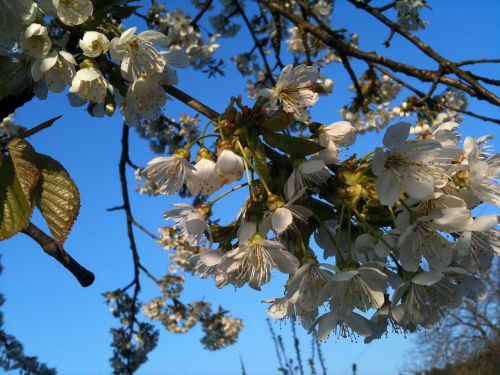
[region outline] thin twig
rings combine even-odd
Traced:
[[[487,100],[496,105],[500,105],[500,98],[480,84],[469,74],[465,71],[460,69],[456,64],[445,58],[419,38],[385,16],[377,9],[372,7],[366,3],[354,0],[347,0],[357,8],[362,9],[376,18],[392,30],[404,37],[425,54],[439,63],[442,68],[452,72],[461,79],[468,83],[478,96]]]
[[[55,121],[56,121],[62,117],[62,115],[59,115],[36,126],[24,132],[19,136],[22,138],[26,138],[31,136],[53,125]]]
[[[241,15],[247,28],[248,29],[255,44],[260,54],[266,69],[268,75],[273,85],[277,84],[273,76],[272,70],[267,60],[267,56],[266,56],[261,44],[261,41],[258,39],[246,14],[239,4],[238,0],[233,0],[233,4],[238,11]]]
[[[203,115],[209,119],[212,120],[218,117],[219,113],[207,106],[192,97],[180,90],[173,86],[165,85],[164,88],[165,92],[169,94],[184,103],[190,107]]]
[[[282,15],[296,26],[305,30],[317,38],[328,46],[349,56],[351,56],[369,63],[373,63],[385,66],[395,72],[400,72],[412,77],[417,78],[423,82],[433,82],[438,73],[437,71],[421,69],[411,65],[399,62],[373,52],[367,52],[351,45],[344,40],[338,35],[327,25],[317,17],[315,19],[318,24],[317,26],[303,20],[301,16],[293,12],[277,1],[269,0],[259,0],[262,4],[266,5],[269,9]],[[457,79],[443,75],[439,78],[439,82],[451,87],[459,89],[478,99],[487,101],[496,105],[500,100],[490,94],[485,94],[484,89],[478,89],[467,84]],[[315,14],[304,1],[296,0],[300,4],[305,4],[305,8],[309,15]]]
[[[352,68],[348,59],[343,53],[340,53],[339,55],[344,66],[349,75],[357,93],[357,97],[356,101],[360,103],[363,101],[363,93],[361,87],[354,71]]]
[[[213,0],[206,0],[205,4],[203,6],[198,13],[193,19],[191,22],[191,26],[193,26],[197,25],[197,24],[203,16],[210,8],[213,2]]]

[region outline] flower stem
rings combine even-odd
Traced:
[[[223,193],[218,196],[210,202],[208,203],[209,207],[212,207],[215,203],[231,193],[239,189],[248,185],[248,183],[243,183],[239,185],[235,187],[234,187]]]
[[[271,195],[272,193],[267,184],[260,174],[257,168],[251,163],[246,154],[239,140],[237,140],[237,144],[243,157],[245,161],[252,169],[252,170],[256,172],[259,177],[261,183],[266,191],[268,195]]]
[[[201,140],[206,139],[204,138],[217,137],[218,139],[219,135],[217,134],[208,134],[200,137],[186,145],[187,150],[188,149],[192,148],[195,144]],[[204,143],[200,144],[203,145],[203,144]]]

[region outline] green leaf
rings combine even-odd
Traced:
[[[288,154],[293,155],[299,157],[303,157],[320,151],[324,148],[317,143],[303,138],[299,138],[277,133],[264,132],[263,135],[264,139],[270,146],[275,147]]]
[[[263,143],[259,141],[258,141],[254,152],[253,155],[256,165],[258,171],[260,175],[265,181],[268,185],[269,185],[271,178],[269,171],[265,152]]]
[[[31,204],[35,190],[38,186],[41,174],[36,165],[31,161],[36,153],[32,146],[28,142],[21,138],[13,138],[8,144],[8,149],[13,162],[16,174],[22,188],[24,194],[27,201]]]
[[[269,131],[281,131],[289,127],[293,123],[294,119],[293,115],[280,109],[274,113],[271,117],[262,122],[261,127]]]
[[[36,153],[32,161],[36,164],[42,175],[37,204],[48,225],[50,231],[55,240],[59,244],[63,244],[69,234],[79,212],[80,206],[80,198],[78,188],[62,165],[51,157]]]
[[[312,210],[316,218],[322,222],[336,218],[336,214],[334,206],[333,206],[322,201],[314,198],[309,198],[306,203],[305,206]]]
[[[12,160],[1,155],[0,152],[0,240],[4,240],[11,237],[26,228],[29,223],[32,211],[32,207],[26,199],[21,186],[17,178]]]

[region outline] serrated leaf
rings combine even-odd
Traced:
[[[61,164],[49,156],[36,153],[33,158],[33,161],[41,172],[41,182],[39,192],[37,199],[37,204],[48,225],[50,231],[55,241],[59,244],[63,244],[69,234],[79,212],[80,206],[80,199],[79,192],[77,187],[67,172]]]
[[[32,146],[28,142],[21,138],[13,138],[8,144],[8,148],[15,170],[16,175],[19,181],[26,199],[31,205],[34,193],[34,192],[37,187],[40,180],[40,172],[35,164],[31,160],[36,153]]]
[[[26,199],[21,186],[16,176],[14,166],[11,159],[4,157],[0,154],[0,240],[4,240],[11,237],[26,228],[29,223],[32,211],[32,207]]]
[[[276,111],[273,115],[261,123],[261,127],[269,131],[281,131],[289,127],[293,123],[294,119],[293,115],[280,109],[280,110]]]
[[[294,137],[283,134],[276,133],[264,132],[263,135],[264,139],[270,146],[275,147],[288,154],[293,155],[299,157],[304,157],[311,154],[321,151],[323,147],[316,143],[312,141],[306,139]]]

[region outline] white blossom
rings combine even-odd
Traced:
[[[48,31],[46,27],[37,23],[33,23],[23,32],[21,34],[20,41],[20,45],[24,53],[30,56],[37,58],[41,58],[48,54],[52,46],[51,38],[48,35]]]
[[[76,73],[74,65],[76,65],[76,61],[73,56],[73,55],[63,50],[59,51],[59,52],[53,50],[44,57],[35,61],[32,66],[31,71],[32,77],[35,82],[42,80],[47,85],[48,89],[54,92],[61,92],[65,89],[67,85],[71,83]]]
[[[224,275],[226,282],[235,283],[238,287],[245,283],[254,289],[259,290],[261,286],[266,284],[270,281],[272,268],[276,268],[282,272],[288,274],[294,274],[299,266],[299,262],[297,258],[289,252],[284,249],[283,245],[279,242],[265,239],[261,234],[256,233],[246,241],[240,240],[239,246],[225,254],[221,259],[218,268]]]
[[[409,124],[400,123],[388,128],[383,140],[384,145],[390,151],[386,152],[379,148],[376,149],[372,167],[373,172],[377,176],[376,187],[380,202],[385,205],[392,206],[400,197],[402,188],[411,197],[421,199],[432,193],[435,186],[444,186],[448,180],[441,163],[442,159],[442,148],[440,142],[430,139],[406,141],[410,130]]]
[[[464,148],[468,155],[467,159],[468,171],[468,182],[471,192],[481,200],[500,207],[500,187],[499,183],[500,167],[500,155],[496,154],[491,157],[487,158],[482,157],[481,151],[477,141],[470,137],[467,137],[464,143]]]
[[[142,172],[142,175],[151,181],[154,182],[160,194],[174,194],[178,192],[184,183],[190,188],[194,182],[193,166],[190,163],[188,159],[189,157],[185,150],[181,149],[172,156],[170,157],[157,157],[150,161]]]
[[[318,157],[325,161],[325,163],[334,163],[339,161],[338,152],[338,146],[349,146],[354,143],[356,134],[353,126],[348,121],[339,121],[327,126],[320,127],[318,131],[319,145],[325,147],[325,149],[319,152]]]
[[[70,92],[75,94],[84,101],[88,101],[94,103],[104,103],[107,94],[108,84],[101,72],[95,68],[90,67],[88,68],[80,69],[76,74],[72,81]]]
[[[476,273],[485,272],[491,268],[493,257],[500,255],[500,232],[497,228],[500,221],[498,215],[484,215],[475,218],[471,226],[461,233],[458,239],[456,248],[458,253],[457,255],[462,258],[460,262],[469,272]]]
[[[236,154],[230,150],[223,150],[217,158],[216,167],[217,174],[221,181],[225,184],[227,184],[234,181],[238,181],[242,178],[244,170],[244,161],[242,157]]]
[[[82,39],[79,40],[79,46],[85,56],[93,58],[97,57],[108,52],[110,43],[106,35],[96,31],[86,31]]]
[[[212,194],[216,191],[220,189],[224,184],[217,172],[217,165],[213,160],[202,157],[194,166],[195,185],[197,185],[198,193],[203,195],[208,196]]]
[[[211,238],[211,230],[205,218],[206,213],[203,207],[198,209],[194,208],[188,204],[178,203],[173,205],[175,209],[167,210],[164,214],[164,218],[168,220],[173,220],[176,222],[176,226],[180,228],[180,232],[181,236],[185,237],[192,246],[195,246],[199,244],[205,232],[207,232]]]
[[[372,334],[370,323],[366,318],[358,314],[347,308],[341,307],[333,307],[330,311],[317,318],[313,326],[318,326],[318,331],[317,336],[320,341],[325,340],[332,331],[343,338],[350,337],[353,332],[364,337],[371,336]]]
[[[378,308],[382,307],[384,300],[384,294],[387,289],[387,275],[378,268],[374,266],[362,266],[361,268],[342,271],[335,273],[324,287],[319,296],[319,302],[323,302],[327,300],[334,306],[354,308],[358,308],[363,311],[368,311],[371,307]]]
[[[157,80],[145,77],[135,80],[128,88],[124,104],[124,116],[128,125],[135,125],[140,119],[155,120],[160,117],[162,108],[165,104],[166,100],[166,95],[162,87]]]
[[[470,228],[472,224],[471,212],[464,207],[453,207],[451,208],[438,209],[427,215],[421,216],[413,209],[411,213],[404,211],[397,216],[397,225],[401,232],[398,242],[401,264],[404,269],[413,272],[417,271],[421,262],[423,255],[432,269],[441,270],[448,266],[451,262],[452,258],[453,246],[441,233],[444,231],[452,233],[461,232]]]
[[[426,327],[430,327],[437,323],[439,319],[439,307],[447,305],[452,306],[456,306],[461,297],[459,292],[450,282],[443,278],[443,273],[436,271],[420,272],[413,276],[411,280],[401,283],[394,293],[392,301],[392,307],[391,312],[394,319],[398,322],[406,324],[411,323],[417,325],[421,324]],[[398,304],[404,298],[402,303]]]
[[[110,45],[110,50],[112,57],[116,60],[121,61],[121,72],[123,77],[129,81],[133,81],[140,77],[142,72],[148,76],[153,77],[164,72],[166,62],[160,51],[155,46],[167,47],[168,41],[167,37],[158,31],[148,30],[135,35],[136,27],[132,27],[121,34],[121,36],[113,39]]]
[[[286,182],[284,190],[285,192],[285,196],[289,199],[295,196],[300,191],[302,191],[306,188],[315,187],[326,182],[330,176],[330,174],[323,160],[315,159],[301,162],[293,171]]]
[[[58,18],[66,25],[71,26],[79,25],[83,23],[92,15],[93,11],[93,3],[89,0],[52,0],[53,5],[56,9]]]
[[[258,96],[268,98],[270,103],[271,108],[276,108],[278,102],[282,104],[284,110],[289,113],[292,113],[297,120],[305,122],[309,117],[307,113],[306,108],[314,105],[317,101],[319,96],[317,92],[316,83],[319,77],[318,69],[313,67],[301,64],[295,67],[288,65],[284,67],[274,89],[262,89]]]

